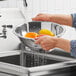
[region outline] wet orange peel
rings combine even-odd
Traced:
[[[55,34],[49,30],[45,29],[41,29],[38,33],[34,32],[29,32],[24,35],[24,37],[30,38],[34,38],[44,36],[44,35],[55,36]]]
[[[24,37],[30,38],[34,38],[38,37],[38,34],[34,32],[29,32],[25,34]]]
[[[50,35],[51,36],[55,36],[55,34],[51,31],[47,29],[41,29],[39,32],[39,34]]]

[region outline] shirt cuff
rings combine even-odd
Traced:
[[[75,27],[76,29],[76,13],[72,14],[71,13],[72,19],[72,27]]]
[[[70,45],[71,43],[71,56],[72,56],[76,57],[76,40],[71,40]]]

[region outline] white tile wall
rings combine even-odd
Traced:
[[[2,8],[6,7],[7,9],[8,5],[8,1],[6,0],[4,1],[0,1],[0,8],[1,8],[4,7]]]
[[[29,11],[31,10],[34,12],[32,14],[34,15],[39,12],[52,13],[69,13],[67,14],[71,13],[76,12],[76,1],[74,0],[28,0],[26,1],[30,4],[28,4],[29,6],[28,5]]]
[[[0,8],[17,8],[18,6],[19,3],[20,6],[21,4],[20,5],[19,2],[23,0],[2,0],[4,1],[0,1]]]
[[[28,6],[29,11],[33,11],[32,15],[33,14],[40,12],[53,13],[71,13],[76,11],[76,0],[27,0]],[[23,2],[22,1],[24,0],[3,0],[5,1],[0,1],[0,7],[3,8],[13,8],[20,7],[18,8],[22,7]]]

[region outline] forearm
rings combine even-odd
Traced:
[[[56,48],[57,47],[63,49],[65,51],[70,53],[71,45],[70,46],[70,41],[62,38],[57,38]]]
[[[48,21],[58,23],[62,25],[65,25],[72,26],[72,23],[76,20],[73,18],[76,18],[76,13],[75,15],[73,14],[69,15],[63,14],[46,14],[40,13],[42,14],[39,14],[35,17],[31,19],[34,21]],[[73,21],[72,22],[72,20],[73,20]]]
[[[49,17],[50,15],[50,21],[58,23],[62,25],[65,25],[72,26],[72,16],[71,15],[59,14],[53,14],[51,15],[50,13]]]

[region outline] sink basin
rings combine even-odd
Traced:
[[[3,57],[0,58],[1,63],[0,61],[0,68],[3,68],[1,69],[0,70],[0,75],[2,75],[3,72],[6,72],[3,76],[7,76],[9,75],[5,75],[9,73],[11,74],[8,76],[13,76],[13,74],[17,74],[14,76],[51,76],[49,75],[54,76],[70,76],[70,73],[71,75],[74,71],[75,73],[76,67],[75,69],[76,64],[76,60],[72,57],[71,57],[69,53],[63,52],[63,50],[59,49],[61,50],[57,49],[54,49],[52,52],[48,52],[50,53],[44,55],[43,53],[33,53],[32,51],[30,56],[30,50],[29,52],[23,51],[25,52],[21,51],[20,55],[15,55]],[[46,60],[44,61],[42,60],[39,61],[37,56],[38,54],[40,58],[41,56],[41,60],[42,58],[43,60],[45,58]],[[37,55],[35,56],[36,57],[35,59],[31,57],[34,55],[33,54]],[[63,56],[60,56],[61,53]],[[2,74],[1,71],[2,71],[3,71]],[[45,57],[43,58],[42,57]],[[35,60],[32,60],[33,59]]]
[[[76,59],[69,54],[71,53],[68,53],[61,49],[57,48],[54,49],[50,52],[46,52],[43,50],[42,49],[38,51],[33,51],[29,49],[30,50],[28,50],[23,51],[22,49],[21,53],[16,55],[17,54],[9,56],[0,57],[0,61],[3,62],[12,64],[22,66],[29,67],[33,67],[45,65],[58,63],[67,61],[71,60],[75,60]]]
[[[0,57],[0,61],[3,62],[12,64],[20,66],[29,67],[27,68],[32,67],[34,67],[44,65],[52,64],[61,62],[63,61],[58,60],[60,61],[53,59],[49,59],[49,57],[46,57],[42,56],[42,54],[39,56],[31,54],[29,52],[27,53],[29,54],[25,53],[18,55],[14,55],[10,56]],[[34,55],[35,58],[33,58]],[[27,58],[26,60],[24,59]],[[35,54],[36,54],[36,53],[35,52]],[[38,54],[38,53],[37,52],[37,54]],[[53,56],[54,56],[54,55],[53,54]],[[40,60],[37,60],[38,59]],[[45,60],[42,60],[43,59]]]
[[[15,55],[17,54],[14,55],[2,57],[0,57],[0,75],[3,76],[15,76],[13,75],[18,76],[71,76],[69,75],[73,73],[72,72],[74,73],[76,69],[75,66],[76,68],[76,62],[75,58],[72,57],[69,53],[65,52],[62,50],[58,48],[53,49],[51,52],[46,52],[46,53],[42,50],[39,51],[41,52],[33,51],[32,50],[27,48],[28,49],[24,49],[24,47],[21,47],[22,50],[21,50],[19,54]]]
[[[0,57],[0,61],[3,62],[10,63],[11,64],[20,65],[20,55],[12,55],[14,56],[10,56]]]

